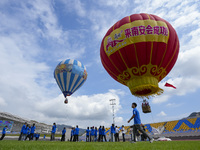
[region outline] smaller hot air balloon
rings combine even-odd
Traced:
[[[68,102],[67,96],[69,96],[73,94],[76,90],[82,86],[85,81],[86,81],[87,77],[86,67],[79,61],[72,59],[68,59],[61,61],[57,66],[54,71],[54,77],[65,98],[66,98],[64,102],[66,105]]]

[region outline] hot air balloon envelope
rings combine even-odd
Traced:
[[[117,81],[129,87],[130,90],[133,95],[144,98],[149,96],[162,94],[163,90],[157,84],[170,72],[174,65],[177,59],[179,51],[179,40],[175,30],[167,21],[155,15],[142,13],[140,14],[135,14],[126,17],[115,23],[107,32],[103,39],[101,44],[100,53],[101,61],[104,67],[111,77]]]
[[[87,77],[86,67],[80,62],[76,60],[70,59],[66,59],[68,60],[61,61],[57,66],[54,72],[54,77],[58,85],[62,92],[65,97],[68,96],[72,95],[78,88],[82,86],[85,81],[86,81]]]

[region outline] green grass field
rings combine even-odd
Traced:
[[[24,141],[6,140],[2,140],[4,141],[0,141],[0,150],[63,150],[61,149],[66,150],[64,149],[71,150],[134,150],[132,149],[139,150],[200,150],[200,141],[164,141],[163,142],[157,141],[153,142],[155,143],[143,142],[132,143],[126,142],[68,142],[52,141],[54,142],[48,141]]]

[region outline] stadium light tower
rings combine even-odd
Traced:
[[[116,99],[110,99],[110,105],[112,106],[113,116],[113,124],[115,124],[115,120],[114,109],[114,105],[116,105],[115,100]]]

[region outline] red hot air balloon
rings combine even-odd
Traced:
[[[174,65],[177,59],[179,51],[179,40],[176,32],[174,28],[165,20],[155,15],[142,13],[140,14],[135,14],[126,17],[115,23],[107,32],[102,41],[100,51],[100,55],[102,63],[104,67],[111,77],[117,81],[129,87],[132,94],[138,97],[147,97],[160,94],[164,91],[157,84],[170,72]]]

